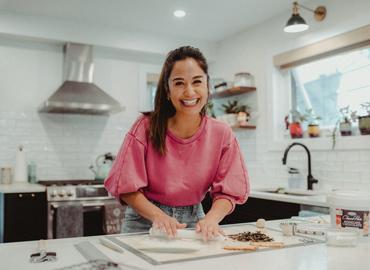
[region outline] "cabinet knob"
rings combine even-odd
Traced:
[[[35,197],[35,194],[33,193],[32,192],[31,197]]]
[[[21,198],[23,197],[23,194],[21,194],[17,195]]]

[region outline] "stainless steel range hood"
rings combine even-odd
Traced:
[[[119,102],[106,93],[93,83],[93,48],[89,45],[67,43],[64,48],[65,55],[64,60],[64,75],[65,81],[47,100],[40,105],[38,112],[55,113],[85,114],[100,115],[107,115],[122,111],[124,109]]]

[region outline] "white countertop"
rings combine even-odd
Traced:
[[[152,265],[126,250],[124,253],[118,253],[104,247],[104,253],[117,263],[123,263],[134,265],[143,269],[155,269],[162,270],[183,269],[202,270],[207,269],[220,270],[231,269],[235,270],[256,269],[313,270],[337,270],[360,269],[369,269],[368,256],[370,253],[370,238],[362,238],[359,244],[355,247],[332,247],[325,244],[319,244],[304,246],[269,250],[261,252],[250,253],[197,260],[159,265]],[[92,243],[97,243],[99,237],[85,237],[81,238],[76,238],[47,240],[47,248],[48,250],[57,252],[58,260],[55,262],[47,262],[36,264],[29,263],[29,255],[34,252],[37,245],[37,241],[0,244],[0,268],[9,270],[16,269],[35,269],[39,270],[50,269],[55,269],[68,266],[86,261],[84,257],[75,249],[74,244],[84,241],[89,241]],[[269,226],[279,224],[275,221],[269,223],[269,220],[267,224]]]
[[[46,191],[46,187],[42,185],[38,184],[24,183],[18,182],[14,182],[11,184],[0,184],[0,193],[14,193],[33,192],[44,192]]]
[[[256,198],[269,200],[286,202],[299,204],[316,206],[325,207],[329,207],[326,200],[326,196],[325,194],[315,195],[306,196],[300,195],[280,194],[265,192],[258,191],[252,189],[250,195],[251,198]]]

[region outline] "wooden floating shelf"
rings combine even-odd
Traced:
[[[231,128],[236,129],[256,129],[256,126],[254,125],[246,125],[244,126],[234,126]]]
[[[256,87],[233,87],[223,91],[210,94],[210,98],[213,99],[227,97],[243,94],[251,92],[256,91]]]

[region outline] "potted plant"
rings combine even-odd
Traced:
[[[207,115],[209,115],[214,118],[216,118],[215,112],[214,109],[214,103],[212,101],[208,101],[208,103],[206,105],[206,109]]]
[[[343,136],[348,136],[352,135],[352,122],[355,122],[357,118],[356,111],[351,111],[349,108],[349,106],[342,108],[339,110],[341,115],[341,119],[339,121],[339,129],[342,137]]]
[[[303,131],[301,123],[305,120],[302,114],[297,110],[291,110],[288,116],[288,120],[286,122],[288,123],[289,131],[292,139],[293,138],[302,138],[303,136]]]
[[[227,123],[231,126],[237,126],[238,124],[238,118],[237,118],[239,113],[243,114],[243,117],[240,117],[240,119],[243,118],[243,120],[247,121],[249,116],[248,107],[247,105],[239,105],[237,100],[231,101],[229,100],[226,104],[222,104],[223,109],[225,113],[225,119]],[[244,116],[245,113],[245,118]]]
[[[320,135],[320,131],[319,120],[321,120],[321,117],[315,114],[315,113],[312,108],[306,110],[306,114],[304,114],[303,119],[308,122],[307,132],[308,132],[309,137],[313,138],[321,136]]]
[[[341,115],[340,119],[336,122],[330,136],[332,139],[332,151],[335,147],[336,143],[336,132],[339,125],[339,128],[341,136],[348,136],[352,135],[352,123],[356,122],[358,117],[357,116],[357,112],[355,111],[351,111],[348,106],[343,108],[339,109],[339,111]]]
[[[359,128],[362,136],[363,135],[370,135],[370,102],[366,102],[361,104],[361,107],[365,110],[366,114],[367,115],[360,116],[358,117],[359,121]]]

